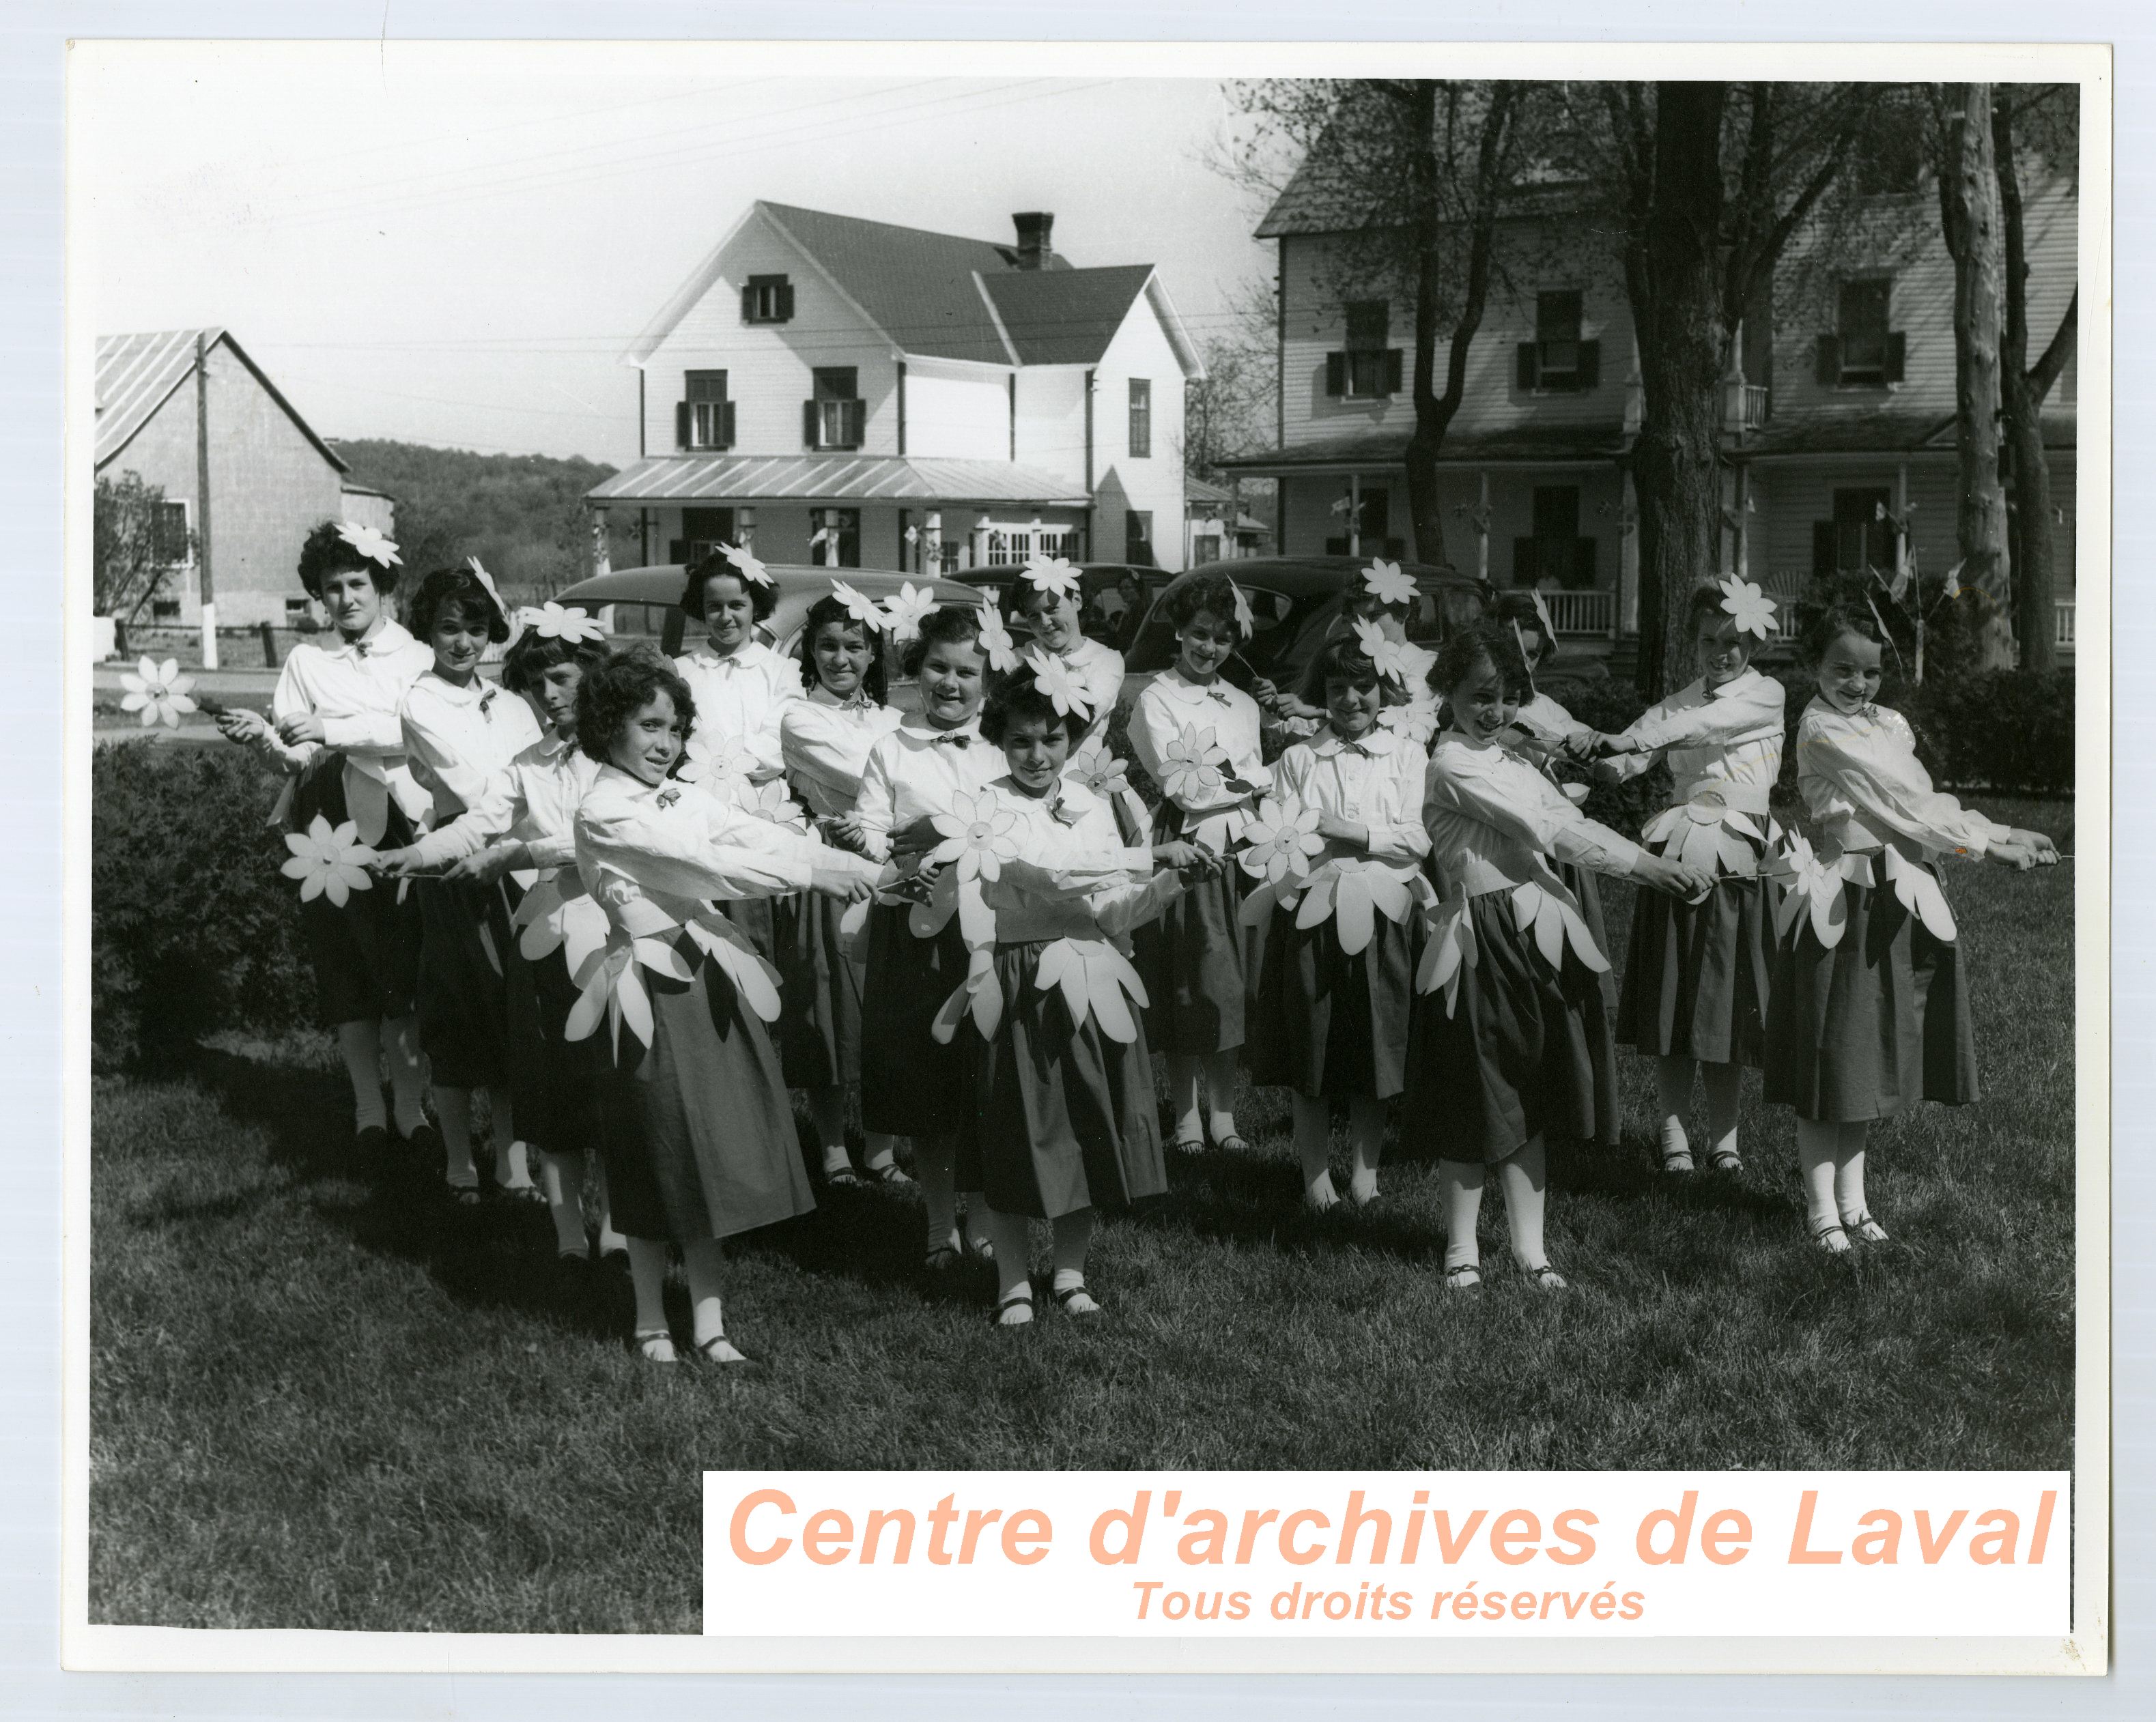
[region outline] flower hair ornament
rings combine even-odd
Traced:
[[[894,643],[905,643],[920,636],[922,621],[937,605],[933,588],[917,588],[909,582],[902,583],[900,591],[885,601],[882,608],[886,627]]]
[[[886,627],[886,616],[876,602],[849,583],[834,577],[831,582],[832,593],[844,607],[850,617],[871,632],[880,632]]]
[[[1390,639],[1375,623],[1357,618],[1353,625],[1359,648],[1372,661],[1379,675],[1406,689],[1415,673],[1414,659],[1406,643]]]
[[[376,528],[348,522],[341,522],[336,529],[340,538],[359,554],[385,568],[402,565],[398,546]]]
[[[1062,556],[1029,559],[1023,567],[1023,577],[1037,591],[1052,594],[1059,597],[1077,596],[1081,589],[1079,570]]]
[[[521,607],[512,619],[511,647],[527,633],[543,638],[558,639],[572,647],[585,642],[603,642],[607,633],[603,625],[581,607],[564,607],[551,598],[538,607]]]
[[[506,625],[511,622],[511,613],[501,597],[495,580],[475,556],[467,556],[467,568],[480,584]]]
[[[1388,606],[1413,607],[1419,600],[1419,592],[1413,579],[1403,572],[1399,564],[1378,559],[1363,571],[1364,592]]]
[[[985,606],[980,612],[980,643],[987,654],[990,669],[998,674],[1007,674],[1019,668],[1020,658],[1015,640],[993,606]]]
[[[1065,661],[1050,654],[1033,664],[1036,685],[1048,695],[1059,714],[1073,715],[1090,722],[1093,715],[1091,698]]]
[[[1720,608],[1732,617],[1738,633],[1753,634],[1763,643],[1772,638],[1778,607],[1758,585],[1732,575],[1717,582],[1723,597]]]
[[[773,585],[773,579],[763,562],[747,548],[722,542],[718,546],[719,551],[737,574],[746,582],[767,586]]]

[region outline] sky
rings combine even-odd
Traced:
[[[228,329],[321,434],[332,438],[382,437],[492,452],[579,455],[618,465],[635,458],[635,378],[621,353],[738,216],[757,197],[982,238],[1008,241],[1014,210],[1052,211],[1055,248],[1076,265],[1153,263],[1198,340],[1222,325],[1240,288],[1271,275],[1272,252],[1249,237],[1262,209],[1204,160],[1237,123],[1218,82],[1145,78],[945,75],[935,61],[856,60],[826,74],[809,54],[750,76],[721,44],[169,43],[100,43],[70,67],[71,169],[83,217],[71,281],[85,325],[101,335],[217,325]]]

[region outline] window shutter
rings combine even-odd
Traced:
[[[736,442],[736,410],[734,402],[729,400],[722,404],[721,414],[721,447],[730,449]]]
[[[675,428],[675,444],[678,448],[686,449],[691,446],[692,436],[692,409],[690,402],[684,401],[676,404]]]
[[[1517,389],[1531,392],[1539,386],[1538,346],[1535,341],[1518,342],[1516,351],[1516,380]]]
[[[1883,369],[1883,381],[1892,385],[1904,381],[1905,339],[1903,333],[1892,332],[1887,335]]]
[[[1578,352],[1577,387],[1583,392],[1594,390],[1599,387],[1599,341],[1589,341],[1578,343]]]
[[[668,542],[667,560],[670,563],[684,564],[687,561],[688,541],[682,539],[670,539]]]
[[[1597,562],[1597,541],[1591,537],[1581,537],[1575,543],[1572,584],[1581,588],[1591,588],[1595,585]]]
[[[1403,350],[1396,347],[1386,350],[1384,362],[1383,393],[1389,395],[1400,393],[1402,388],[1403,365]]]
[[[1812,573],[1815,577],[1823,579],[1831,577],[1835,570],[1837,540],[1835,524],[1831,519],[1815,521],[1812,527]]]
[[[755,321],[754,286],[750,284],[744,284],[741,290],[742,315],[745,322]]]
[[[1839,384],[1841,365],[1840,344],[1839,335],[1821,334],[1817,339],[1815,377],[1820,386],[1831,387]]]
[[[1336,351],[1326,354],[1326,392],[1330,397],[1337,397],[1344,396],[1346,390],[1346,353]]]
[[[794,290],[790,281],[783,281],[778,287],[776,295],[776,320],[783,322],[791,320],[794,314]]]
[[[812,450],[819,447],[819,413],[817,402],[812,399],[803,402],[803,433],[805,446]]]
[[[1536,541],[1531,536],[1519,536],[1513,540],[1513,578],[1515,585],[1531,586],[1538,577]]]

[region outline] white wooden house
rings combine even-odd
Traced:
[[[1939,235],[1936,197],[1929,187],[1877,201],[1880,260],[1813,269],[1804,315],[1745,328],[1722,392],[1726,505],[1721,564],[1790,595],[1815,571],[1908,561],[1936,574],[1956,561],[1953,269]],[[1639,548],[1627,458],[1640,419],[1639,369],[1630,310],[1609,248],[1583,233],[1576,243],[1521,244],[1518,254],[1550,259],[1491,303],[1469,355],[1465,395],[1440,456],[1440,489],[1449,560],[1499,586],[1541,586],[1559,629],[1581,647],[1614,643],[1637,630]],[[1277,243],[1280,364],[1276,447],[1226,464],[1279,481],[1278,547],[1282,553],[1405,554],[1413,540],[1403,459],[1413,424],[1411,305],[1342,286],[1346,218],[1306,172],[1296,175],[1256,231]],[[2040,351],[2065,310],[2076,278],[2077,201],[2071,184],[2030,187],[2026,214],[2031,346]],[[2075,366],[2069,365],[2046,403],[2061,645],[2072,644]],[[1783,267],[1806,265],[1802,238]]]
[[[1151,264],[1076,269],[1052,251],[1049,214],[1016,215],[1014,243],[980,241],[757,201],[666,303],[624,357],[639,378],[640,459],[588,494],[595,515],[632,514],[646,563],[691,560],[721,541],[752,544],[766,561],[925,571],[1019,563],[1034,552],[1183,565],[1182,456],[1183,383],[1204,373],[1196,350]]]

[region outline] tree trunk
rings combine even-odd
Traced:
[[[1440,412],[1435,386],[1435,353],[1440,275],[1438,167],[1435,143],[1435,81],[1423,79],[1414,82],[1409,107],[1413,143],[1410,161],[1417,274],[1414,326],[1414,371],[1411,388],[1416,423],[1404,455],[1416,560],[1429,566],[1447,565],[1438,481],[1437,459],[1451,414]]]
[[[2002,99],[1993,107],[1992,131],[2005,250],[2005,322],[2000,347],[2001,404],[2014,482],[2014,511],[2010,525],[2013,617],[2020,664],[2025,670],[2050,671],[2056,663],[2050,482],[2041,428],[2041,404],[2072,341],[2072,305],[2041,366],[2034,372],[2029,367],[2025,223],[2015,151],[2010,105]]]
[[[1638,241],[1641,291],[1633,294],[1644,396],[1642,423],[1630,456],[1639,509],[1640,598],[1638,686],[1649,701],[1660,700],[1681,678],[1686,650],[1682,626],[1687,592],[1716,568],[1719,508],[1717,390],[1721,344],[1717,270],[1722,196],[1718,145],[1726,86],[1717,82],[1658,83],[1653,150],[1653,192]]]
[[[1985,82],[1950,85],[1947,93],[1948,172],[1941,188],[1946,242],[1955,264],[1954,326],[1956,349],[1958,483],[1957,525],[1962,587],[1976,590],[1986,608],[1979,641],[1984,668],[2008,668],[2014,659],[2005,609],[2006,507],[1999,471],[2001,291],[2000,222],[1991,122],[1992,86]]]

